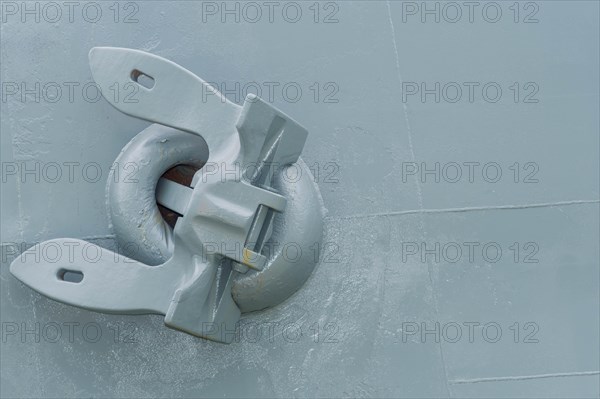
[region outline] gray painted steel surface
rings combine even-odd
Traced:
[[[4,397],[176,397],[599,397],[599,385],[599,57],[598,1],[479,2],[472,10],[459,1],[460,13],[441,2],[414,2],[298,2],[302,13],[295,22],[295,6],[280,2],[271,15],[264,5],[259,20],[244,3],[228,2],[229,15],[220,2],[151,2],[121,3],[98,3],[103,13],[95,23],[94,6],[78,6],[70,20],[65,4],[58,20],[51,13],[24,14],[20,2],[2,2],[1,41],[1,152],[3,173],[1,196],[2,224],[0,393]],[[298,293],[276,307],[242,316],[243,329],[230,346],[210,342],[164,328],[162,316],[105,315],[54,302],[21,284],[7,269],[11,261],[29,246],[55,237],[78,237],[115,251],[117,244],[105,207],[105,185],[111,166],[125,145],[149,124],[118,112],[85,84],[94,82],[86,59],[90,47],[115,46],[144,50],[171,60],[217,85],[231,102],[241,105],[248,90],[302,123],[309,132],[302,156],[321,192],[327,214],[320,263]],[[129,88],[115,86],[109,94],[135,99]]]

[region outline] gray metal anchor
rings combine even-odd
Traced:
[[[116,237],[122,243],[135,243],[140,250],[132,259],[82,240],[63,238],[43,242],[24,252],[10,264],[11,273],[30,287],[55,300],[100,312],[135,314],[152,313],[164,314],[166,325],[200,337],[230,343],[241,313],[273,306],[287,298],[303,284],[317,263],[314,251],[322,239],[322,206],[319,193],[306,166],[299,158],[308,132],[289,117],[255,96],[249,95],[242,107],[232,103],[203,80],[173,62],[145,52],[122,48],[100,47],[91,50],[89,57],[94,80],[105,93],[116,83],[121,87],[147,76],[155,82],[151,89],[140,84],[137,102],[116,102],[114,98],[105,97],[120,112],[155,123],[135,137],[121,152],[116,163],[138,162],[140,174],[136,184],[124,184],[109,177],[107,188],[107,205]],[[202,144],[208,147],[207,167],[196,171],[190,188],[159,177],[174,165],[200,163],[197,153]],[[156,202],[182,215],[171,230],[160,217]],[[60,257],[49,260],[30,255],[49,245],[63,249]],[[291,242],[299,249],[300,255],[291,260],[282,247]],[[300,177],[291,181],[284,173],[295,164]],[[64,278],[67,273],[80,273],[82,281],[72,282]],[[213,95],[201,96],[209,90]]]

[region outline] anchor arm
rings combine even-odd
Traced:
[[[11,263],[10,270],[13,275],[30,287],[51,298],[62,302],[96,311],[111,313],[142,314],[149,313],[165,313],[176,288],[176,281],[167,264],[155,267],[144,264],[86,241],[69,238],[60,238],[40,243],[24,252]],[[78,282],[68,281],[67,274],[78,275],[83,278]]]
[[[238,138],[234,127],[241,111],[241,107],[227,100],[223,94],[193,73],[173,62],[158,56],[138,50],[113,47],[95,47],[89,51],[89,61],[93,77],[103,93],[110,93],[115,84],[120,88],[135,87],[132,101],[118,100],[114,96],[106,95],[105,99],[119,111],[131,116],[178,129],[202,136],[212,152]],[[142,74],[153,79],[155,85],[149,89],[136,81]]]

